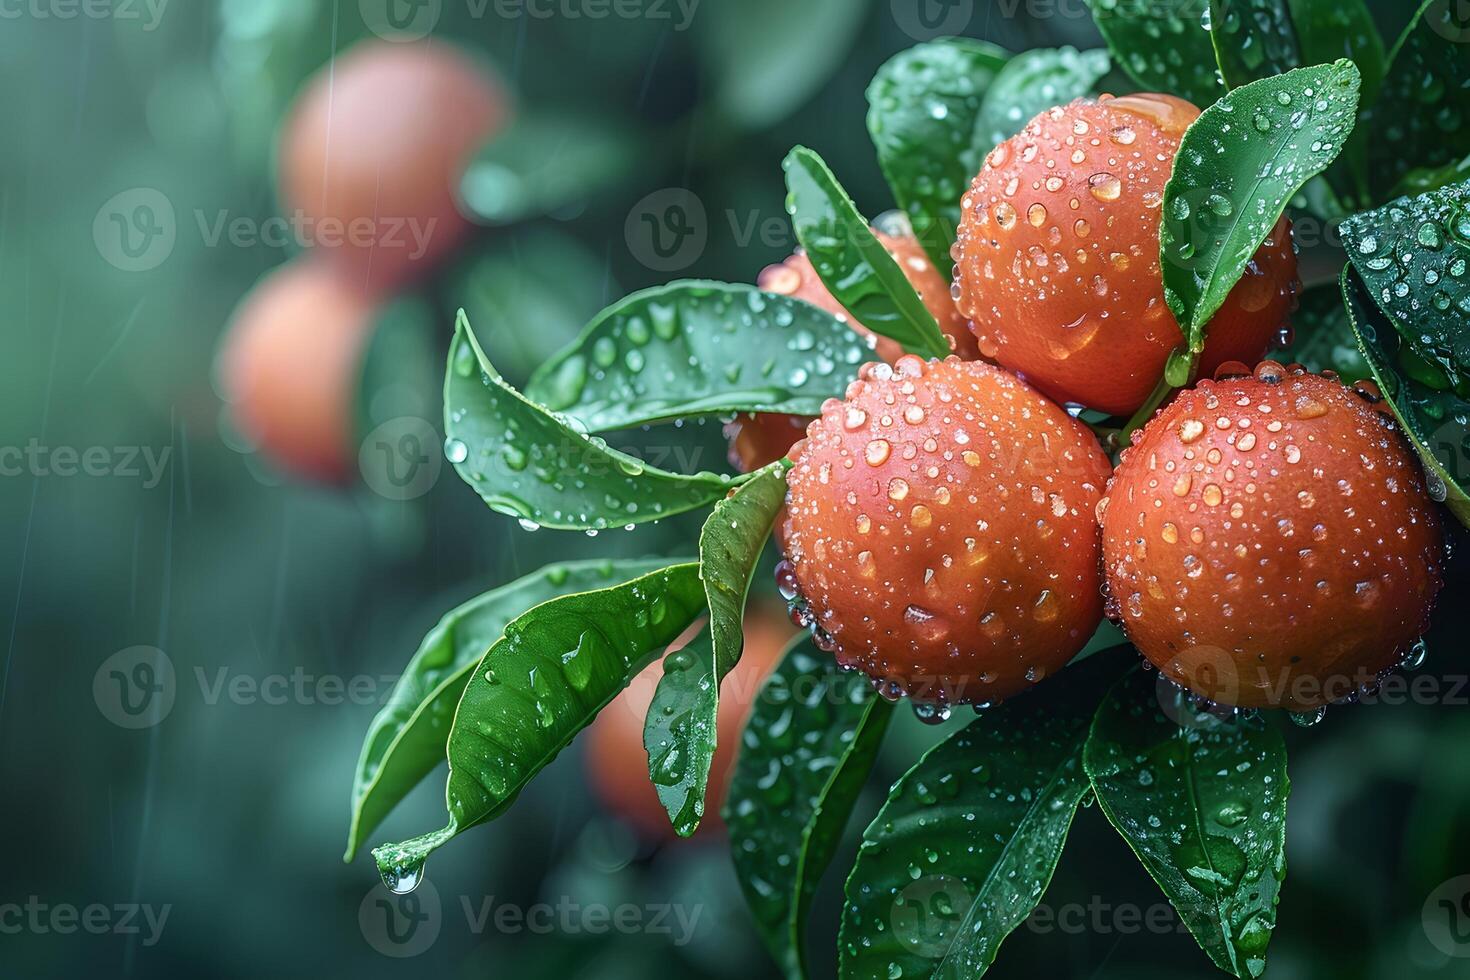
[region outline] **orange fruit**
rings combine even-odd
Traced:
[[[1335,380],[1264,361],[1253,376],[1207,381],[1181,394],[1146,426],[1121,461],[1101,509],[1110,604],[1137,649],[1171,679],[1210,700],[1234,706],[1311,709],[1351,695],[1400,660],[1423,633],[1442,578],[1444,541],[1439,516],[1425,489],[1422,467],[1384,406]]]
[[[1100,540],[1094,511],[1108,478],[1109,462],[1089,430],[1012,374],[989,364],[952,358],[927,362],[908,354],[894,365],[868,364],[842,401],[831,399],[794,452],[784,529],[788,561],[782,568],[783,590],[804,606],[820,646],[832,650],[843,665],[861,668],[891,697],[903,693],[922,703],[988,703],[1003,700],[1058,671],[1085,645],[1101,620]]]
[[[651,781],[643,738],[645,718],[663,672],[662,661],[656,661],[643,670],[624,691],[598,715],[585,736],[584,768],[594,795],[608,812],[628,823],[646,837],[658,840],[678,839]],[[711,765],[708,796],[700,834],[721,826],[719,814],[744,726],[766,677],[778,665],[781,654],[795,633],[779,611],[752,606],[745,616],[745,647],[740,661],[721,685],[717,722],[717,747]],[[676,651],[689,641],[695,632],[693,628],[669,648]]]
[[[286,470],[303,478],[343,483],[355,467],[355,406],[364,358],[376,313],[375,301],[361,288],[347,283],[323,263],[300,258],[268,272],[243,299],[234,313],[219,355],[220,378],[236,427],[269,458]]]
[[[960,313],[972,321],[981,353],[1017,373],[1058,402],[1079,404],[1115,415],[1129,415],[1143,404],[1162,374],[1168,355],[1183,343],[1182,331],[1165,301],[1160,260],[1160,208],[1184,131],[1200,113],[1196,106],[1172,96],[1145,94],[1080,100],[1039,114],[1021,133],[992,150],[965,197],[956,250]],[[1289,221],[1282,218],[1208,328],[1200,375],[1209,377],[1220,364],[1233,360],[1255,363],[1288,324],[1300,286]]]
[[[420,276],[455,248],[471,228],[457,207],[458,184],[475,151],[505,122],[508,110],[500,84],[477,63],[442,42],[394,43],[376,40],[359,43],[309,79],[284,124],[279,147],[280,196],[285,210],[300,217],[302,238],[326,252],[357,281],[382,292]]]

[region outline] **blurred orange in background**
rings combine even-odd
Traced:
[[[458,209],[458,183],[473,155],[509,118],[507,94],[485,65],[444,42],[397,43],[366,41],[342,54],[308,81],[282,128],[279,149],[279,193],[282,209],[301,217],[308,234],[356,280],[379,292],[421,277],[463,240],[471,226]]]
[[[620,696],[600,713],[585,737],[584,764],[593,792],[606,811],[627,823],[648,838],[665,842],[678,839],[649,775],[648,757],[643,740],[645,718],[663,671],[662,659],[647,666]],[[721,685],[717,724],[717,747],[711,767],[705,811],[698,837],[724,828],[719,815],[745,722],[767,676],[778,665],[780,654],[797,633],[778,606],[751,601],[744,622],[745,647],[740,662]],[[671,651],[682,647],[695,634],[692,630],[670,647]]]
[[[257,448],[291,473],[318,481],[345,482],[355,461],[355,405],[364,357],[371,335],[377,304],[360,286],[353,285],[322,262],[305,257],[268,272],[237,307],[220,353],[219,376],[237,428]]]

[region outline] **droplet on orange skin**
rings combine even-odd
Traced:
[[[903,363],[890,370],[865,370],[840,404],[825,406],[788,475],[788,504],[781,531],[803,598],[831,637],[836,656],[920,699],[966,702],[1000,700],[1061,669],[1095,628],[1102,611],[1095,541],[1096,511],[1109,466],[1093,435],[1060,408],[1001,368],[951,357],[941,361]],[[900,460],[902,477],[839,464],[864,450],[867,433],[850,433],[840,423],[851,409],[892,419],[884,434],[894,447],[888,466]],[[873,513],[872,534],[853,533],[857,513]]]
[[[1160,205],[1182,134],[1199,112],[1193,105],[1169,96],[1144,94],[1120,98],[1084,99],[1042,113],[976,176],[967,193],[955,249],[957,306],[969,320],[986,356],[1023,375],[1057,402],[1079,404],[1114,415],[1131,415],[1152,391],[1180,334],[1164,297],[1159,258]],[[1298,289],[1289,222],[1283,218],[1251,261],[1249,270],[1210,323],[1199,367],[1206,378],[1224,360],[1258,360],[1288,321]],[[1082,351],[1066,336],[1068,323],[1100,325],[1097,343]]]
[[[1439,514],[1429,498],[1418,459],[1393,422],[1336,380],[1268,363],[1227,380],[1209,380],[1181,393],[1143,428],[1115,471],[1102,519],[1107,587],[1114,596],[1136,596],[1123,622],[1130,639],[1146,657],[1205,698],[1243,707],[1315,708],[1334,686],[1382,673],[1423,632],[1442,581],[1444,541]],[[1177,498],[1151,482],[1170,467],[1191,469],[1199,494]],[[1225,424],[1206,426],[1192,445],[1176,438],[1184,421],[1216,412]],[[1140,535],[1175,545],[1187,526],[1191,553],[1163,547],[1139,548]],[[1212,597],[1228,596],[1229,602],[1202,599],[1207,575]],[[1273,419],[1269,438],[1257,431],[1262,418]],[[1313,405],[1304,419],[1296,407]]]

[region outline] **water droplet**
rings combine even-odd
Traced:
[[[1301,727],[1310,727],[1318,724],[1324,719],[1327,711],[1326,706],[1320,706],[1314,709],[1290,712],[1289,716],[1292,722]]]
[[[1121,181],[1111,173],[1101,172],[1092,175],[1088,180],[1089,188],[1093,196],[1100,201],[1107,202],[1116,201],[1121,196],[1122,186]]]

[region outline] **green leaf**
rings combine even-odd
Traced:
[[[1470,156],[1470,25],[1457,18],[1457,5],[1443,0],[1426,0],[1393,50],[1377,103],[1369,114],[1369,171],[1375,191],[1382,195],[1412,169],[1442,167]]]
[[[738,491],[715,507],[700,534],[700,570],[711,621],[687,647],[668,656],[645,720],[644,739],[651,779],[678,835],[688,837],[696,831],[704,814],[709,772],[716,746],[720,686],[742,655],[744,609],[751,578],[786,492],[785,465],[779,461],[759,471]]]
[[[1165,195],[1160,235],[1164,290],[1193,356],[1203,349],[1207,324],[1222,305],[1292,197],[1335,159],[1353,128],[1358,100],[1359,73],[1349,61],[1299,70],[1242,86],[1205,111],[1186,132]]]
[[[1437,168],[1417,168],[1404,175],[1393,193],[1392,197],[1413,196],[1434,191],[1470,178],[1470,156],[1466,158]]]
[[[1097,656],[1066,670],[1037,689],[994,708],[933,749],[894,786],[887,802],[869,827],[846,887],[847,903],[839,941],[842,980],[883,980],[890,977],[972,978],[981,976],[995,958],[998,945],[1032,913],[1049,883],[1076,810],[1089,787],[1081,760],[1092,710],[1106,686],[1135,655],[1130,649]]]
[[[702,281],[682,281],[636,293],[600,313],[569,348],[543,364],[527,384],[526,396],[551,410],[573,416],[589,431],[606,431],[682,417],[742,411],[818,415],[825,399],[842,396],[858,365],[872,358],[872,348],[850,326],[823,310],[791,297],[761,292],[753,286]]]
[[[483,594],[446,613],[435,628],[426,635],[394,687],[388,702],[373,720],[363,744],[352,791],[352,818],[345,860],[352,860],[362,843],[399,801],[443,760],[452,716],[472,671],[511,619],[552,598],[624,582],[653,572],[669,564],[667,558],[617,561],[599,560],[552,565]]]
[[[552,599],[515,618],[475,667],[459,704],[448,739],[449,772],[446,789],[447,827],[405,842],[374,848],[373,855],[387,887],[405,891],[420,881],[427,856],[461,832],[494,817],[630,682],[655,654],[677,638],[705,607],[697,563],[673,566],[614,587]]]
[[[1217,966],[1235,976],[1249,980],[1264,971],[1266,948],[1276,921],[1276,906],[1285,868],[1285,815],[1288,787],[1285,746],[1279,732],[1257,719],[1219,720],[1208,714],[1194,715],[1183,697],[1167,696],[1171,715],[1188,720],[1185,728],[1165,715],[1156,673],[1138,669],[1116,685],[1096,715],[1085,751],[1086,768],[1101,808],[1173,904],[1188,929]]]
[[[892,704],[878,697],[862,675],[840,669],[834,657],[817,649],[809,635],[795,640],[762,688],[746,726],[724,809],[734,867],[760,934],[788,980],[803,980],[807,975],[804,948],[805,929],[813,895],[832,858],[875,759],[892,715]]]
[[[1442,501],[1463,525],[1470,527],[1470,433],[1470,403],[1451,390],[1441,390],[1425,384],[1414,376],[1425,364],[1412,354],[1396,329],[1373,304],[1370,292],[1351,265],[1343,270],[1342,289],[1359,347],[1368,363],[1375,381],[1426,467],[1427,482],[1431,496]],[[1414,374],[1403,368],[1406,363],[1414,369]]]
[[[1294,339],[1289,354],[1278,359],[1298,361],[1314,373],[1326,370],[1335,371],[1348,385],[1371,376],[1369,366],[1360,351],[1344,304],[1340,286],[1335,281],[1304,290],[1299,309],[1293,320]]]
[[[996,146],[1020,132],[1032,118],[1041,112],[1091,94],[1099,81],[1111,69],[1107,52],[1100,50],[1079,51],[1065,47],[1054,49],[1034,49],[1017,55],[1000,72],[986,96],[976,127],[973,146],[978,160]]]
[[[783,163],[788,191],[788,207],[798,239],[807,252],[820,279],[837,301],[868,329],[899,342],[906,350],[928,357],[945,357],[951,350],[936,321],[908,281],[902,269],[875,236],[868,223],[818,154],[800,145],[790,152]]]
[[[954,38],[920,44],[895,56],[881,67],[869,87],[867,125],[884,174],[899,206],[907,212],[914,232],[937,269],[946,270],[954,264],[950,252],[961,217],[959,202],[983,162],[972,146],[975,128],[985,93],[1010,56],[1005,50],[987,42]]]
[[[1301,65],[1326,64],[1345,58],[1354,62],[1362,74],[1362,105],[1367,106],[1374,102],[1383,79],[1387,61],[1385,45],[1364,0],[1289,0],[1288,6],[1301,52]]]
[[[744,0],[739,4],[716,3],[698,7],[698,16],[692,18],[703,55],[702,61],[712,72],[714,105],[734,122],[749,129],[764,129],[783,119],[813,96],[842,66],[859,33],[868,10],[867,5],[846,0]]]
[[[510,127],[487,143],[466,170],[459,187],[462,205],[471,216],[489,224],[506,224],[555,213],[581,204],[633,172],[641,140],[626,125],[601,116],[566,116],[539,112],[519,114]]]
[[[1303,64],[1296,34],[1286,0],[1210,0],[1210,34],[1219,68],[1227,86],[1233,89],[1270,76],[1282,74]]]
[[[1382,209],[1358,214],[1343,223],[1341,230],[1349,258],[1378,305],[1403,334],[1407,343],[1421,356],[1440,368],[1461,395],[1470,396],[1470,180],[1423,195],[1396,201]]]
[[[1224,90],[1217,74],[1216,58],[1211,38],[1202,23],[1208,8],[1208,0],[1088,0],[1095,21],[1116,61],[1144,90],[1174,94],[1202,106],[1211,104],[1223,94]]]
[[[542,527],[562,529],[596,529],[654,521],[709,504],[723,497],[734,484],[710,472],[686,477],[648,466],[641,460],[609,448],[603,440],[586,435],[517,392],[503,380],[483,352],[461,312],[451,350],[445,386],[446,452],[463,479],[495,510]]]

